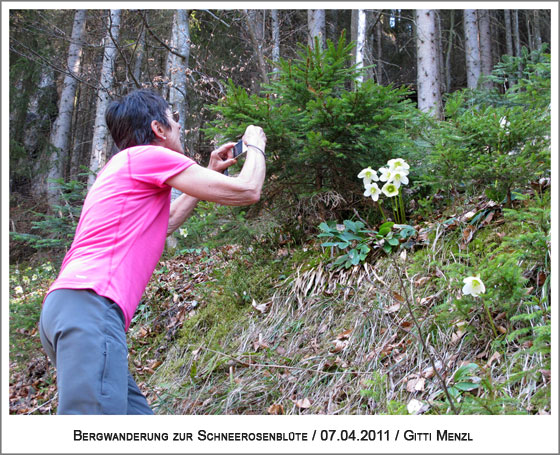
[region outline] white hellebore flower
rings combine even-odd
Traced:
[[[393,197],[398,195],[398,186],[396,185],[392,182],[388,182],[382,187],[381,191],[388,197]]]
[[[382,167],[382,168],[378,169],[381,174],[379,178],[380,181],[386,182],[391,181],[392,177],[392,172],[390,169]]]
[[[392,174],[392,183],[394,183],[399,188],[401,184],[405,185],[409,183],[409,180],[407,176],[408,171],[404,172],[403,172],[402,168],[397,168]]]
[[[358,174],[358,178],[360,178],[364,179],[364,185],[371,183],[373,181],[378,181],[379,179],[377,175],[377,172],[370,167],[368,167],[364,169]]]
[[[179,232],[181,236],[186,238],[188,235],[188,229],[184,228],[180,228],[179,231]]]
[[[401,170],[407,174],[410,167],[403,159],[398,158],[396,159],[392,159],[388,161],[387,165],[389,166],[389,170],[394,171],[400,168]]]
[[[23,290],[21,286],[16,286],[15,289],[14,288],[16,294],[23,294]]]
[[[509,135],[510,132],[508,130],[510,123],[505,116],[500,119],[500,126],[501,128],[506,130],[504,134]]]
[[[372,197],[373,201],[378,201],[381,191],[378,186],[377,183],[371,183],[365,185],[366,191],[364,192],[364,196],[368,197]]]
[[[463,280],[464,284],[462,291],[464,295],[472,295],[473,297],[477,297],[481,294],[485,293],[485,286],[481,279],[479,274],[475,276],[468,277]]]

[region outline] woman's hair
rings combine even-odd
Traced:
[[[127,95],[121,99],[112,102],[107,109],[105,116],[106,123],[110,131],[115,143],[120,150],[139,145],[147,145],[153,143],[155,136],[151,127],[151,121],[156,120],[167,128],[171,128],[167,117],[169,107],[167,102],[158,94],[149,90],[137,90]]]

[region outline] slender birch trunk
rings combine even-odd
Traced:
[[[107,136],[108,130],[105,121],[105,113],[111,98],[111,93],[113,85],[113,74],[114,62],[118,52],[115,44],[118,40],[120,27],[121,9],[111,10],[108,16],[108,22],[107,33],[104,44],[104,55],[100,80],[97,96],[96,114],[92,142],[92,148],[90,160],[90,175],[88,181],[88,188],[94,183],[96,174],[105,164],[107,152]]]
[[[271,10],[272,26],[272,41],[273,45],[272,52],[272,61],[276,63],[280,57],[280,31],[279,14],[279,10]],[[273,69],[274,76],[278,73],[279,69],[275,66]]]
[[[69,151],[71,125],[76,91],[78,81],[75,76],[80,72],[82,52],[82,42],[85,31],[87,10],[77,10],[75,14],[74,19],[71,40],[68,53],[67,66],[68,74],[64,77],[63,85],[58,108],[58,115],[54,123],[51,131],[50,140],[53,150],[49,158],[49,168],[48,179],[58,179],[63,177],[64,164],[67,158]],[[47,187],[47,197],[49,206],[51,209],[60,202],[58,186],[53,183],[49,183]]]
[[[326,44],[325,35],[326,30],[325,21],[325,9],[309,9],[308,12],[308,43],[309,47],[314,48],[315,46],[315,38],[318,38],[320,48],[324,49]]]
[[[356,79],[357,84],[363,83],[364,78],[363,74],[364,60],[364,54],[366,43],[366,11],[361,8],[358,12],[357,30],[356,53],[356,57],[355,61],[357,69],[361,72]]]

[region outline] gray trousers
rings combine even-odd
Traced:
[[[58,414],[154,414],[128,370],[127,348],[123,314],[121,310],[114,302],[89,290],[58,289],[50,293],[43,304],[40,321],[40,338],[44,348],[57,370],[58,403]]]

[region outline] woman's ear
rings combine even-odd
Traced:
[[[165,141],[166,139],[166,131],[162,124],[156,120],[151,121],[151,128],[153,132],[157,139],[161,141]]]

